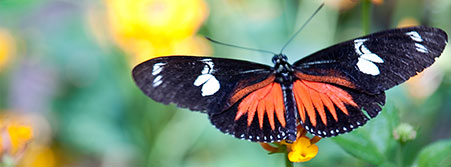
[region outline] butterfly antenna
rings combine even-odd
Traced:
[[[280,52],[281,54],[284,50],[293,39],[299,34],[312,19],[320,10],[324,5],[324,1],[316,10],[308,19],[296,32],[285,44],[282,48]]]
[[[276,53],[274,52],[269,51],[265,50],[251,48],[239,46],[225,43],[214,40],[208,37],[205,37],[205,38],[213,43],[214,43],[226,46],[242,49],[254,51],[265,53],[270,53],[268,54],[276,55]]]

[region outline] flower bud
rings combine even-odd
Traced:
[[[404,143],[415,139],[416,137],[416,132],[413,127],[409,124],[405,123],[401,123],[400,125],[393,130],[393,135],[395,139],[402,143]]]

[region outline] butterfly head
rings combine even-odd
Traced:
[[[286,81],[291,81],[292,79],[292,72],[294,71],[292,67],[288,62],[287,60],[287,56],[283,54],[275,54],[272,60],[275,65],[274,66],[274,70],[279,81],[281,82]]]

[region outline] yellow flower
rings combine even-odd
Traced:
[[[288,154],[288,159],[292,162],[303,162],[308,161],[315,157],[317,155],[318,151],[318,146],[315,146],[317,145],[311,143],[309,138],[303,136],[299,138],[291,145],[291,150]]]
[[[32,129],[30,126],[18,124],[16,123],[12,123],[8,125],[6,125],[6,135],[9,136],[10,148],[10,154],[15,154],[22,149],[31,141],[33,134]]]
[[[51,149],[52,148],[46,145],[37,144],[33,143],[20,161],[19,166],[23,166],[42,167],[51,167],[58,166],[57,163],[57,157],[55,151]]]
[[[3,111],[0,114],[0,166],[15,166],[50,167],[57,166],[57,162],[58,158],[52,148],[48,146],[48,141],[43,135],[47,134],[45,128],[46,124],[45,120],[41,120],[42,117],[28,113],[11,112]],[[34,131],[38,131],[40,134],[35,136]]]
[[[284,141],[274,143],[275,147],[267,143],[260,143],[261,147],[263,148],[271,153],[288,153],[287,155],[288,160],[292,162],[305,162],[310,160],[316,156],[318,152],[318,146],[314,145],[322,138],[316,136],[311,139],[306,136],[307,131],[300,126],[298,126],[298,130],[297,134],[298,134],[296,141],[292,143],[289,143],[283,140]]]
[[[0,165],[11,166],[15,166],[20,160],[29,147],[29,145],[33,138],[33,128],[29,125],[25,123],[22,117],[12,114],[8,113],[6,114],[2,112],[0,115]]]
[[[135,0],[131,1],[127,0],[105,0],[108,10],[109,20],[112,27],[113,35],[120,47],[130,54],[135,56],[134,64],[143,61],[153,57],[177,54],[208,54],[210,49],[206,40],[202,38],[194,36],[197,31],[208,15],[208,11],[206,3],[202,0]]]
[[[10,57],[13,53],[15,49],[14,48],[14,41],[11,35],[5,30],[0,28],[0,72],[4,68],[9,61]]]

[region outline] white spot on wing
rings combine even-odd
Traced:
[[[202,74],[195,80],[194,84],[195,86],[199,86],[202,85],[202,90],[201,88],[202,94],[202,96],[207,96],[212,95],[217,92],[220,88],[220,84],[218,80],[212,75],[210,74]]]
[[[383,59],[382,59],[377,55],[371,52],[364,44],[364,42],[368,40],[366,39],[355,39],[354,42],[355,51],[359,56],[357,64],[358,69],[362,72],[366,74],[375,75],[379,75],[380,73],[379,69],[375,63],[384,63]]]
[[[360,47],[361,53],[363,53],[363,55],[367,54],[371,54],[372,52],[367,48],[366,48],[365,44],[364,46],[362,42],[362,45]]]
[[[355,53],[356,51],[359,55],[363,54],[360,50],[360,46],[363,45],[364,42],[368,40],[366,39],[358,39],[354,40]]]
[[[205,59],[201,61],[204,62],[206,64],[203,69],[201,73],[196,79],[193,84],[196,86],[202,86],[201,93],[202,91],[202,96],[207,96],[212,95],[217,92],[220,88],[220,84],[216,77],[212,75],[214,65],[211,59]]]
[[[152,75],[158,75],[162,70],[164,65],[166,65],[166,63],[160,63],[162,62],[158,63],[157,63],[153,65],[152,71]]]
[[[417,51],[425,53],[428,53],[428,49],[423,45],[418,43],[415,43],[416,49]]]
[[[411,39],[418,42],[422,42],[423,40],[418,32],[414,31],[410,31],[412,32],[407,32],[406,35],[409,35]]]
[[[357,66],[360,71],[366,74],[375,75],[381,74],[377,66],[372,62],[366,59],[360,58],[358,58]]]
[[[375,54],[371,53],[367,53],[369,54],[364,54],[359,57],[362,58],[372,62],[381,63],[385,62],[380,58],[380,57]]]
[[[162,82],[161,78],[163,77],[160,75],[156,77],[153,81],[153,85],[151,86],[155,87],[159,86]]]
[[[194,83],[195,86],[199,86],[207,82],[212,76],[211,74],[205,74],[198,76]]]

